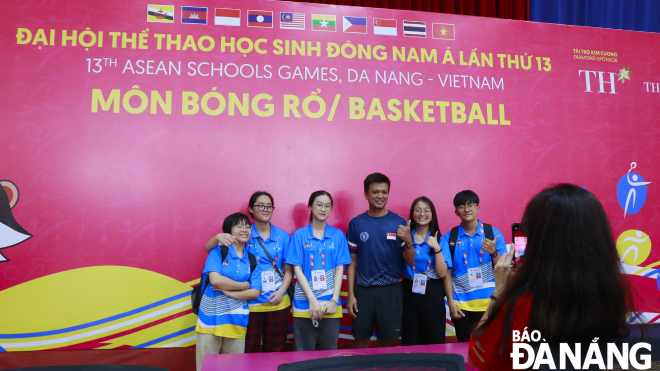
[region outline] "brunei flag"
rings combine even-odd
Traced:
[[[149,22],[170,23],[174,23],[174,6],[170,5],[160,5],[148,4],[148,14],[147,21]]]
[[[312,14],[312,31],[323,31],[336,32],[336,16],[332,15],[322,15]]]

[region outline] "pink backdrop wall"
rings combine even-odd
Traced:
[[[0,27],[0,178],[14,182],[21,195],[10,213],[34,237],[0,251],[8,260],[0,264],[0,297],[4,293],[3,317],[13,316],[11,325],[0,325],[0,346],[8,350],[48,349],[89,340],[68,340],[59,343],[8,347],[8,343],[61,336],[50,332],[93,321],[74,318],[73,304],[54,294],[52,304],[60,313],[36,322],[21,305],[42,291],[26,284],[82,268],[112,266],[139,268],[185,284],[197,279],[204,260],[203,244],[219,230],[225,215],[245,210],[251,192],[265,189],[276,197],[273,223],[291,233],[307,223],[306,201],[311,192],[324,188],[334,196],[336,205],[329,222],[344,231],[350,219],[367,208],[361,186],[365,175],[379,170],[392,179],[389,209],[406,216],[413,198],[425,194],[435,202],[443,233],[460,221],[453,213],[452,198],[458,190],[473,189],[481,198],[481,219],[502,230],[510,244],[510,224],[520,220],[525,204],[535,193],[551,183],[569,182],[584,186],[598,196],[608,212],[616,238],[630,230],[641,253],[625,265],[641,298],[642,320],[657,322],[660,311],[656,267],[660,262],[660,250],[653,248],[660,211],[657,194],[660,129],[660,35],[644,33],[417,12],[253,0],[194,3],[208,8],[208,25],[181,24],[181,2],[173,3],[174,23],[147,22],[148,3],[119,0],[106,3],[69,1],[12,3],[2,6],[7,19]],[[246,117],[237,112],[182,114],[182,92],[196,92],[200,98],[214,89],[228,100],[228,94],[269,94],[274,114],[260,118],[251,107]],[[130,91],[172,93],[171,114],[144,112],[133,114],[119,101],[119,112],[93,110],[93,90],[99,88],[106,100],[114,88],[123,96]],[[363,98],[367,113],[373,97],[381,100],[385,116],[389,99],[420,101],[409,120],[351,119],[350,97]],[[440,107],[431,103],[433,122],[423,122],[424,101],[463,102],[467,116],[476,102],[487,120],[487,104],[493,104],[493,118],[498,121],[500,104],[510,126],[452,121],[451,106],[446,109],[446,122],[441,122]],[[190,62],[257,66],[262,77],[270,64],[271,78],[188,75]],[[328,111],[320,118],[284,116],[284,95],[296,95],[301,102],[313,92],[325,101]],[[116,314],[141,306],[140,293],[161,290],[143,281],[125,286],[112,298],[91,289],[99,300],[123,301]],[[212,51],[158,49],[156,34],[182,35],[182,47],[187,36],[212,38],[216,44]],[[335,57],[328,57],[327,43],[356,45],[384,46],[386,60],[350,58],[350,47]],[[280,66],[319,68],[336,68],[337,81],[279,77]],[[320,56],[275,55],[274,40],[320,42]],[[180,74],[133,74],[125,65],[130,60],[136,73],[138,60],[158,61],[181,63]],[[650,184],[620,188],[624,203],[630,187],[636,189],[637,203],[625,215],[616,187],[634,163],[634,173]],[[221,51],[221,38],[264,39],[265,54]],[[87,27],[98,36],[103,31],[103,45],[62,45],[62,31],[82,33]],[[145,48],[112,46],[111,32],[146,33]],[[214,7],[241,9],[240,27],[214,25]],[[274,11],[273,28],[247,27],[247,12],[252,9]],[[419,73],[421,85],[376,81],[376,72]],[[280,29],[280,11],[305,13],[305,30]],[[337,32],[312,31],[312,14],[337,15]],[[367,34],[343,33],[341,16],[366,17]],[[374,35],[374,18],[397,19],[397,36]],[[403,37],[403,20],[426,21],[426,38]],[[433,22],[454,25],[455,40],[433,39]],[[101,73],[89,72],[88,58],[116,59],[116,67],[103,65]],[[437,52],[437,63],[416,61],[409,54],[411,49]],[[88,280],[112,286],[118,278],[88,269]],[[531,57],[531,69],[507,63],[509,59]],[[52,292],[78,290],[79,280],[67,281],[73,286],[66,288],[44,285]],[[369,80],[349,82],[349,69],[365,73]],[[489,81],[490,88],[470,88],[470,78]],[[394,60],[394,48],[406,48],[407,61]],[[493,67],[482,65],[481,53],[492,54]],[[450,87],[446,75],[455,75],[460,87]],[[339,100],[333,119],[327,119],[335,98]],[[39,29],[44,29],[45,41],[35,41]],[[115,347],[136,346],[136,341],[127,340]],[[129,105],[139,107],[140,99],[133,96]],[[603,72],[603,94],[596,71]],[[625,251],[632,242],[621,241],[620,250]],[[470,64],[470,53],[475,52],[478,62]],[[444,60],[449,49],[454,63]],[[501,68],[499,54],[506,54]],[[205,64],[201,73],[212,72]]]

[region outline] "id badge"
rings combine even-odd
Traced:
[[[274,274],[272,270],[268,270],[270,271],[262,271],[261,275],[262,281],[262,291],[265,292],[275,291],[276,290],[276,286]]]
[[[479,268],[468,268],[469,284],[471,288],[480,288],[484,286],[482,275],[481,267],[477,267]]]
[[[413,279],[413,283],[412,292],[420,294],[425,295],[426,287],[427,287],[428,279],[427,275],[422,273],[416,273]]]
[[[323,270],[313,270],[312,273],[312,280],[313,290],[326,290],[327,288],[326,276],[326,272]]]

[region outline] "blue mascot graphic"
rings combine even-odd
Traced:
[[[617,195],[618,201],[624,212],[624,219],[627,214],[636,214],[641,210],[646,200],[647,194],[647,185],[652,182],[646,182],[640,174],[630,172],[638,166],[632,161],[630,169],[627,174],[622,177],[618,183],[617,188]]]

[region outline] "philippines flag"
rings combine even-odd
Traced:
[[[367,34],[367,17],[351,17],[343,16],[343,32],[348,33],[358,33]]]
[[[305,13],[285,12],[280,12],[280,29],[296,29],[305,30]]]
[[[427,37],[426,30],[426,22],[418,21],[409,21],[403,20],[403,33],[404,37],[418,37],[425,38]]]
[[[241,9],[215,8],[215,25],[236,26],[240,26],[241,23],[240,20]]]
[[[198,7],[182,6],[182,10],[181,21],[182,24],[202,24],[207,25],[207,9],[209,8],[203,7]]]
[[[434,39],[440,39],[455,40],[455,33],[454,24],[436,23],[432,23],[432,34]]]
[[[271,28],[273,27],[273,11],[248,10],[248,27],[252,27]]]
[[[374,35],[380,35],[397,36],[397,21],[395,20],[374,18]]]

